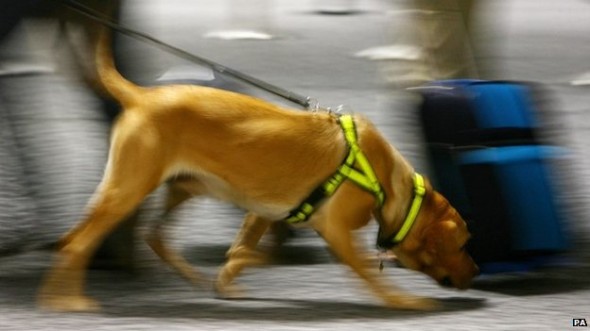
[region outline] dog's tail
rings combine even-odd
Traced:
[[[106,92],[125,107],[136,102],[141,94],[142,88],[123,77],[116,68],[114,61],[111,44],[112,41],[111,34],[107,28],[102,28],[99,34],[96,50],[96,66],[99,83]]]

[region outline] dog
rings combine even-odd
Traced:
[[[367,118],[360,115],[339,115],[329,112],[307,112],[283,108],[249,96],[201,86],[177,85],[150,87],[139,86],[127,80],[117,71],[111,54],[109,32],[103,32],[96,48],[98,80],[123,109],[113,128],[108,160],[103,178],[90,204],[87,217],[64,236],[52,267],[44,279],[38,298],[41,307],[57,311],[93,311],[101,308],[97,302],[83,293],[86,268],[93,253],[104,238],[155,189],[166,182],[168,189],[165,215],[192,196],[206,195],[230,202],[248,211],[238,235],[227,254],[228,261],[222,266],[214,285],[220,295],[230,297],[237,294],[232,282],[244,268],[260,263],[265,259],[255,253],[258,242],[273,222],[287,220],[297,226],[309,226],[322,236],[335,256],[352,269],[387,306],[398,309],[427,310],[437,308],[437,302],[430,298],[414,296],[386,283],[373,268],[369,268],[354,232],[375,218],[379,224],[378,244],[392,250],[403,266],[427,274],[442,285],[466,290],[479,270],[465,249],[470,234],[463,219],[442,195],[435,191],[428,180],[418,174]],[[190,264],[167,246],[162,231],[167,216],[152,229],[147,242],[161,258],[191,282],[200,283],[203,279]]]

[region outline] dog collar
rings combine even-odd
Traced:
[[[423,176],[418,173],[414,173],[413,177],[414,189],[414,197],[412,201],[407,215],[399,231],[386,238],[385,240],[379,240],[378,245],[379,247],[388,249],[398,244],[403,241],[409,232],[416,220],[426,193],[426,189]]]
[[[347,179],[374,195],[379,206],[383,206],[385,199],[385,195],[383,189],[379,183],[374,171],[365,155],[362,151],[359,144],[356,130],[354,120],[352,115],[342,115],[339,119],[339,121],[349,148],[349,152],[344,161],[333,175],[325,182],[313,191],[307,199],[298,207],[291,211],[289,215],[285,220],[289,223],[294,224],[303,222],[309,219],[319,203],[325,198],[333,195],[341,184]],[[355,168],[355,162],[360,169]]]

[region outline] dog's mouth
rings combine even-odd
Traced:
[[[441,287],[452,289],[450,288],[461,290],[465,290],[469,288],[472,282],[468,281],[454,281],[452,277],[448,276],[445,276],[437,281]]]
[[[447,288],[453,288],[455,287],[451,278],[452,277],[447,276],[445,277],[444,277],[438,281],[441,286]]]

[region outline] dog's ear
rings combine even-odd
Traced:
[[[401,245],[403,246],[403,250],[407,252],[414,252],[421,248],[423,245],[423,241],[419,238],[411,237],[407,237],[402,243]]]
[[[439,225],[440,229],[445,232],[450,233],[457,230],[457,225],[455,221],[451,220],[446,220],[439,223]]]
[[[454,221],[449,219],[432,223],[425,229],[424,234],[424,241],[426,250],[434,254],[442,249],[450,249],[450,247],[446,247],[449,243],[458,241],[452,237],[456,237],[458,233],[457,229],[458,229],[457,223]]]
[[[404,240],[403,245],[404,250],[409,252],[417,250],[424,247],[428,250],[433,251],[443,242],[449,239],[449,237],[456,236],[458,227],[455,221],[451,220],[445,220],[443,221],[435,222],[427,226],[420,237],[408,237]]]
[[[445,216],[448,204],[444,198],[440,199],[441,196],[437,193],[435,191],[432,197],[426,201],[421,212],[418,217],[420,217],[419,223],[425,226],[419,231],[417,236],[408,236],[404,241],[403,249],[407,251],[414,251],[420,249],[433,250],[443,238],[442,233],[452,232],[456,225],[452,220],[440,220],[442,216]]]

